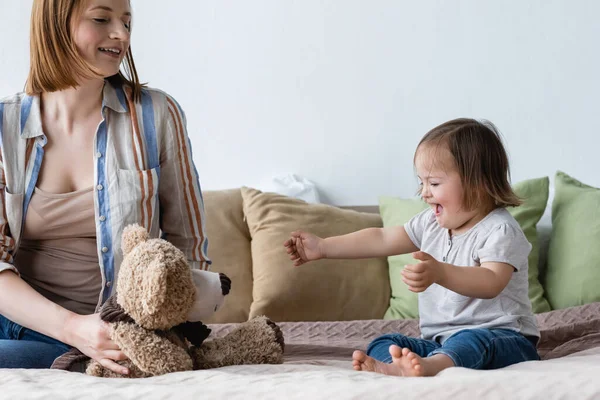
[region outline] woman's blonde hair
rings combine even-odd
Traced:
[[[522,203],[521,199],[515,194],[510,184],[510,174],[508,157],[497,128],[489,121],[479,121],[472,119],[461,118],[449,121],[434,128],[423,137],[417,148],[417,152],[424,146],[446,146],[452,155],[460,176],[463,187],[463,206],[468,210],[483,206],[502,207],[517,206]]]
[[[80,16],[85,0],[34,0],[31,15],[30,38],[30,68],[25,88],[25,92],[30,95],[38,95],[45,92],[51,92],[78,87],[77,77],[94,78],[100,77],[98,72],[82,58],[78,52],[72,37],[72,27],[73,19]],[[130,46],[127,51],[124,61],[127,77],[120,71],[116,74],[107,78],[111,83],[118,85],[127,85],[132,89],[134,101],[140,100],[142,85],[139,81]]]

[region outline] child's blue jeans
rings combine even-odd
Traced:
[[[71,347],[59,341],[19,325],[0,315],[0,368],[49,368],[57,357],[70,350]]]
[[[467,329],[458,332],[449,337],[442,346],[436,341],[407,337],[400,334],[387,334],[373,340],[367,348],[367,355],[385,363],[391,363],[392,359],[389,350],[390,345],[396,345],[402,348],[408,348],[413,352],[422,357],[426,357],[438,354],[445,354],[454,362],[455,366],[476,369],[495,369],[504,367],[520,362],[540,359],[535,346],[537,338],[524,336],[517,332],[506,329]]]

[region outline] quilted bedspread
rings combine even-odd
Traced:
[[[600,302],[588,305],[537,315],[542,335],[538,348],[543,360],[523,363],[492,371],[480,371],[457,368],[448,369],[431,378],[402,378],[352,370],[351,357],[353,349],[364,349],[370,340],[383,333],[396,332],[418,336],[418,324],[416,320],[388,321],[287,322],[280,324],[287,340],[284,365],[266,365],[236,366],[210,370],[176,373],[145,379],[106,379],[90,377],[81,374],[56,370],[0,370],[0,398],[71,399],[89,398],[140,399],[170,398],[185,399],[296,399],[382,399],[387,398],[410,399],[451,399],[466,398],[505,399],[600,399]],[[214,336],[224,335],[234,328],[233,324],[211,326]]]

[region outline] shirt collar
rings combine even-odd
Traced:
[[[32,96],[25,94],[22,95],[20,109],[20,117],[19,121],[20,125],[20,136],[25,139],[37,137],[43,135],[42,126],[40,106],[40,97],[37,95]]]
[[[35,95],[31,96],[24,93],[21,100],[20,133],[21,138],[25,139],[37,137],[43,135],[40,105],[40,95]],[[118,113],[124,113],[128,111],[126,106],[127,102],[125,93],[122,87],[115,88],[110,82],[106,81],[103,88],[103,96],[102,109],[107,107]]]
[[[103,108],[107,107],[118,113],[124,113],[128,111],[126,106],[127,102],[126,97],[124,90],[122,86],[114,87],[109,81],[105,80],[103,91]]]

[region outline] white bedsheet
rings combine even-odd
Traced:
[[[237,366],[211,370],[177,373],[145,379],[103,379],[57,370],[18,370],[0,369],[0,399],[170,399],[361,399],[369,400],[390,398],[407,399],[457,399],[461,398],[478,399],[600,399],[600,348],[594,348],[562,358],[537,362],[528,362],[493,371],[478,371],[461,368],[451,368],[432,378],[398,378],[372,373],[352,371],[351,361],[323,360],[297,360],[279,365]]]

